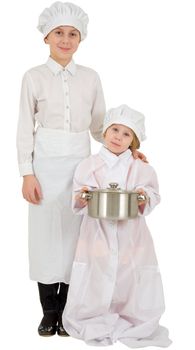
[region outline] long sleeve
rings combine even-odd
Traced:
[[[94,156],[90,156],[90,157],[85,159],[79,163],[74,174],[73,183],[72,205],[73,212],[80,215],[87,214],[88,212],[88,206],[87,206],[83,208],[78,206],[78,204],[76,200],[75,201],[75,196],[79,193],[82,187],[87,187],[89,191],[98,188],[98,184],[94,176],[94,167],[95,163],[94,160]]]
[[[146,193],[148,198],[148,202],[147,203],[143,209],[143,211],[139,212],[139,215],[143,215],[144,216],[149,215],[154,208],[160,201],[159,188],[157,176],[153,168],[149,166],[145,167],[146,171],[143,171],[142,174],[143,181],[136,185],[135,190],[134,188],[135,192],[138,188],[142,188]]]
[[[21,92],[19,114],[19,118],[17,132],[17,141],[18,161],[20,174],[21,176],[31,174],[33,174],[32,160],[32,156],[34,145],[34,139],[35,117],[34,119],[36,102],[35,95],[33,92],[33,85],[30,76],[27,71],[23,78]]]
[[[103,91],[100,79],[98,75],[97,74],[96,87],[94,101],[91,113],[92,115],[92,121],[90,127],[90,131],[93,137],[96,141],[103,142],[102,130],[103,126],[103,120],[106,112],[106,108],[105,103]]]
[[[87,206],[83,207],[79,206],[75,198],[78,193],[79,193],[81,189],[84,185],[80,184],[77,178],[74,178],[73,183],[73,188],[72,205],[72,209],[75,214],[83,215],[88,213],[88,209]],[[88,189],[91,189],[88,187],[87,185]]]

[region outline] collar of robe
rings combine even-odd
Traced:
[[[117,163],[123,161],[121,162],[128,163],[132,157],[132,153],[130,149],[127,150],[119,155],[118,156],[113,153],[110,151],[104,146],[101,147],[99,154],[100,158],[103,159],[108,166],[110,168],[111,168],[117,164]]]

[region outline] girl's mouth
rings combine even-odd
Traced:
[[[111,142],[112,145],[118,147],[120,147],[120,144],[117,144],[113,142]]]
[[[67,48],[59,47],[59,49],[65,52],[67,52],[71,49],[69,48]]]

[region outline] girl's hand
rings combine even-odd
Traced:
[[[25,199],[30,203],[35,204],[39,204],[41,199],[42,199],[42,194],[41,187],[37,179],[34,175],[27,175],[23,177],[23,184],[22,191],[24,199]]]
[[[145,196],[145,200],[140,200],[138,201],[138,205],[139,207],[144,206],[145,206],[148,200],[146,192],[142,189],[140,188],[141,189],[136,189],[136,191],[137,193]]]
[[[83,199],[80,197],[81,193],[87,192],[88,190],[88,188],[87,187],[83,187],[79,193],[75,196],[75,201],[76,201],[78,206],[82,208],[83,207],[85,207],[88,203],[89,202],[85,199]]]
[[[148,163],[148,161],[145,155],[137,150],[137,149],[133,150],[132,149],[132,154],[134,158],[134,159],[138,159],[138,158],[142,160],[143,162]]]

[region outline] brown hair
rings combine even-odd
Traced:
[[[132,150],[130,151],[136,150],[134,149],[139,149],[140,145],[139,139],[137,137],[133,130],[131,128],[131,130],[133,134],[133,139],[129,148]]]

